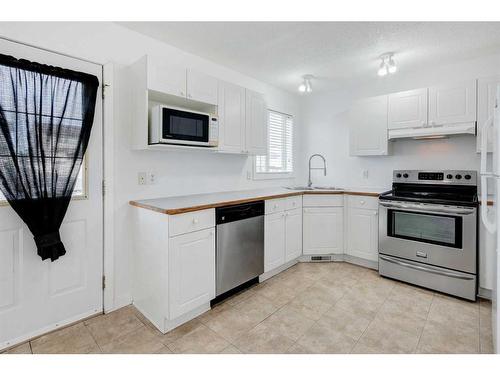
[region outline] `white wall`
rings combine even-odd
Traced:
[[[348,126],[347,110],[356,99],[421,87],[427,87],[437,83],[500,74],[500,55],[493,55],[449,65],[428,67],[425,71],[405,72],[403,67],[395,74],[391,76],[376,78],[371,82],[359,87],[347,87],[330,92],[318,93],[305,98],[303,110],[303,120],[301,124],[301,135],[302,153],[300,159],[301,180],[306,180],[308,156],[314,153],[321,153],[326,157],[328,165],[328,175],[324,178],[320,172],[313,172],[313,183],[343,186],[390,188],[393,169],[479,169],[479,156],[476,152],[476,138],[472,136],[457,136],[439,140],[399,140],[391,143],[391,156],[349,157]],[[365,169],[369,171],[368,178],[364,179],[361,172]]]
[[[213,154],[198,152],[176,151],[132,151],[130,147],[130,113],[126,91],[120,88],[124,86],[121,78],[125,67],[146,54],[158,55],[210,74],[218,78],[235,83],[265,94],[269,107],[276,110],[294,115],[296,124],[301,124],[298,109],[298,97],[277,89],[234,71],[185,52],[112,23],[105,23],[0,23],[0,36],[58,52],[104,64],[108,62],[116,63],[116,71],[114,117],[114,208],[115,212],[114,235],[115,239],[114,280],[115,291],[114,302],[117,307],[130,302],[130,260],[131,243],[130,232],[132,207],[128,205],[129,200],[195,193],[219,191],[288,184],[293,182],[286,180],[253,181],[247,179],[247,172],[251,171],[252,159],[241,155]],[[136,174],[140,171],[154,171],[157,176],[157,184],[148,186],[138,186]]]

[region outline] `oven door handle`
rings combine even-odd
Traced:
[[[405,267],[434,274],[465,280],[473,280],[474,277],[456,273],[450,271],[438,270],[431,268],[425,267],[394,259],[395,258],[385,256],[380,254],[379,257],[384,260],[391,263]]]
[[[475,213],[475,208],[461,208],[457,209],[446,207],[433,207],[429,208],[411,204],[392,203],[388,203],[380,201],[380,205],[384,207],[391,208],[395,208],[411,210],[428,213],[435,213],[439,214],[442,213],[463,215],[467,215]]]

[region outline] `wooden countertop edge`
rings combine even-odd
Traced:
[[[130,201],[129,204],[136,207],[147,209],[164,214],[173,215],[220,207],[235,204],[249,203],[261,200],[284,198],[292,196],[297,196],[306,194],[311,195],[321,194],[336,195],[340,194],[355,195],[378,197],[380,193],[352,191],[319,191],[299,191],[279,194],[259,196],[249,198],[224,201],[219,202],[174,209],[163,209],[136,201]]]

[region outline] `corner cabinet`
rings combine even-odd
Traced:
[[[350,156],[388,155],[387,123],[388,119],[387,113],[388,99],[387,95],[380,96],[363,99],[356,102],[351,108],[349,112],[349,134]]]

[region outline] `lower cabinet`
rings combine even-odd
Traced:
[[[344,210],[343,207],[305,207],[303,210],[303,253],[309,255],[332,254],[343,254],[344,250],[343,241],[343,234],[344,222],[343,214]]]
[[[169,274],[169,318],[174,319],[207,303],[215,297],[215,229],[211,228],[195,232],[180,235],[169,239],[168,276]]]
[[[378,262],[378,210],[374,209],[364,209],[348,207],[347,222],[347,241],[346,254],[360,258]]]
[[[302,209],[300,208],[300,201],[297,202],[297,198],[289,198],[289,200],[272,200],[266,201],[266,205],[272,208],[276,207],[277,209],[284,208],[279,212],[269,213],[265,215],[265,246],[264,271],[267,272],[277,268],[286,263],[297,258],[302,255]],[[286,206],[296,207],[298,204],[299,208],[294,209],[284,210]],[[273,212],[270,208],[267,212]]]

